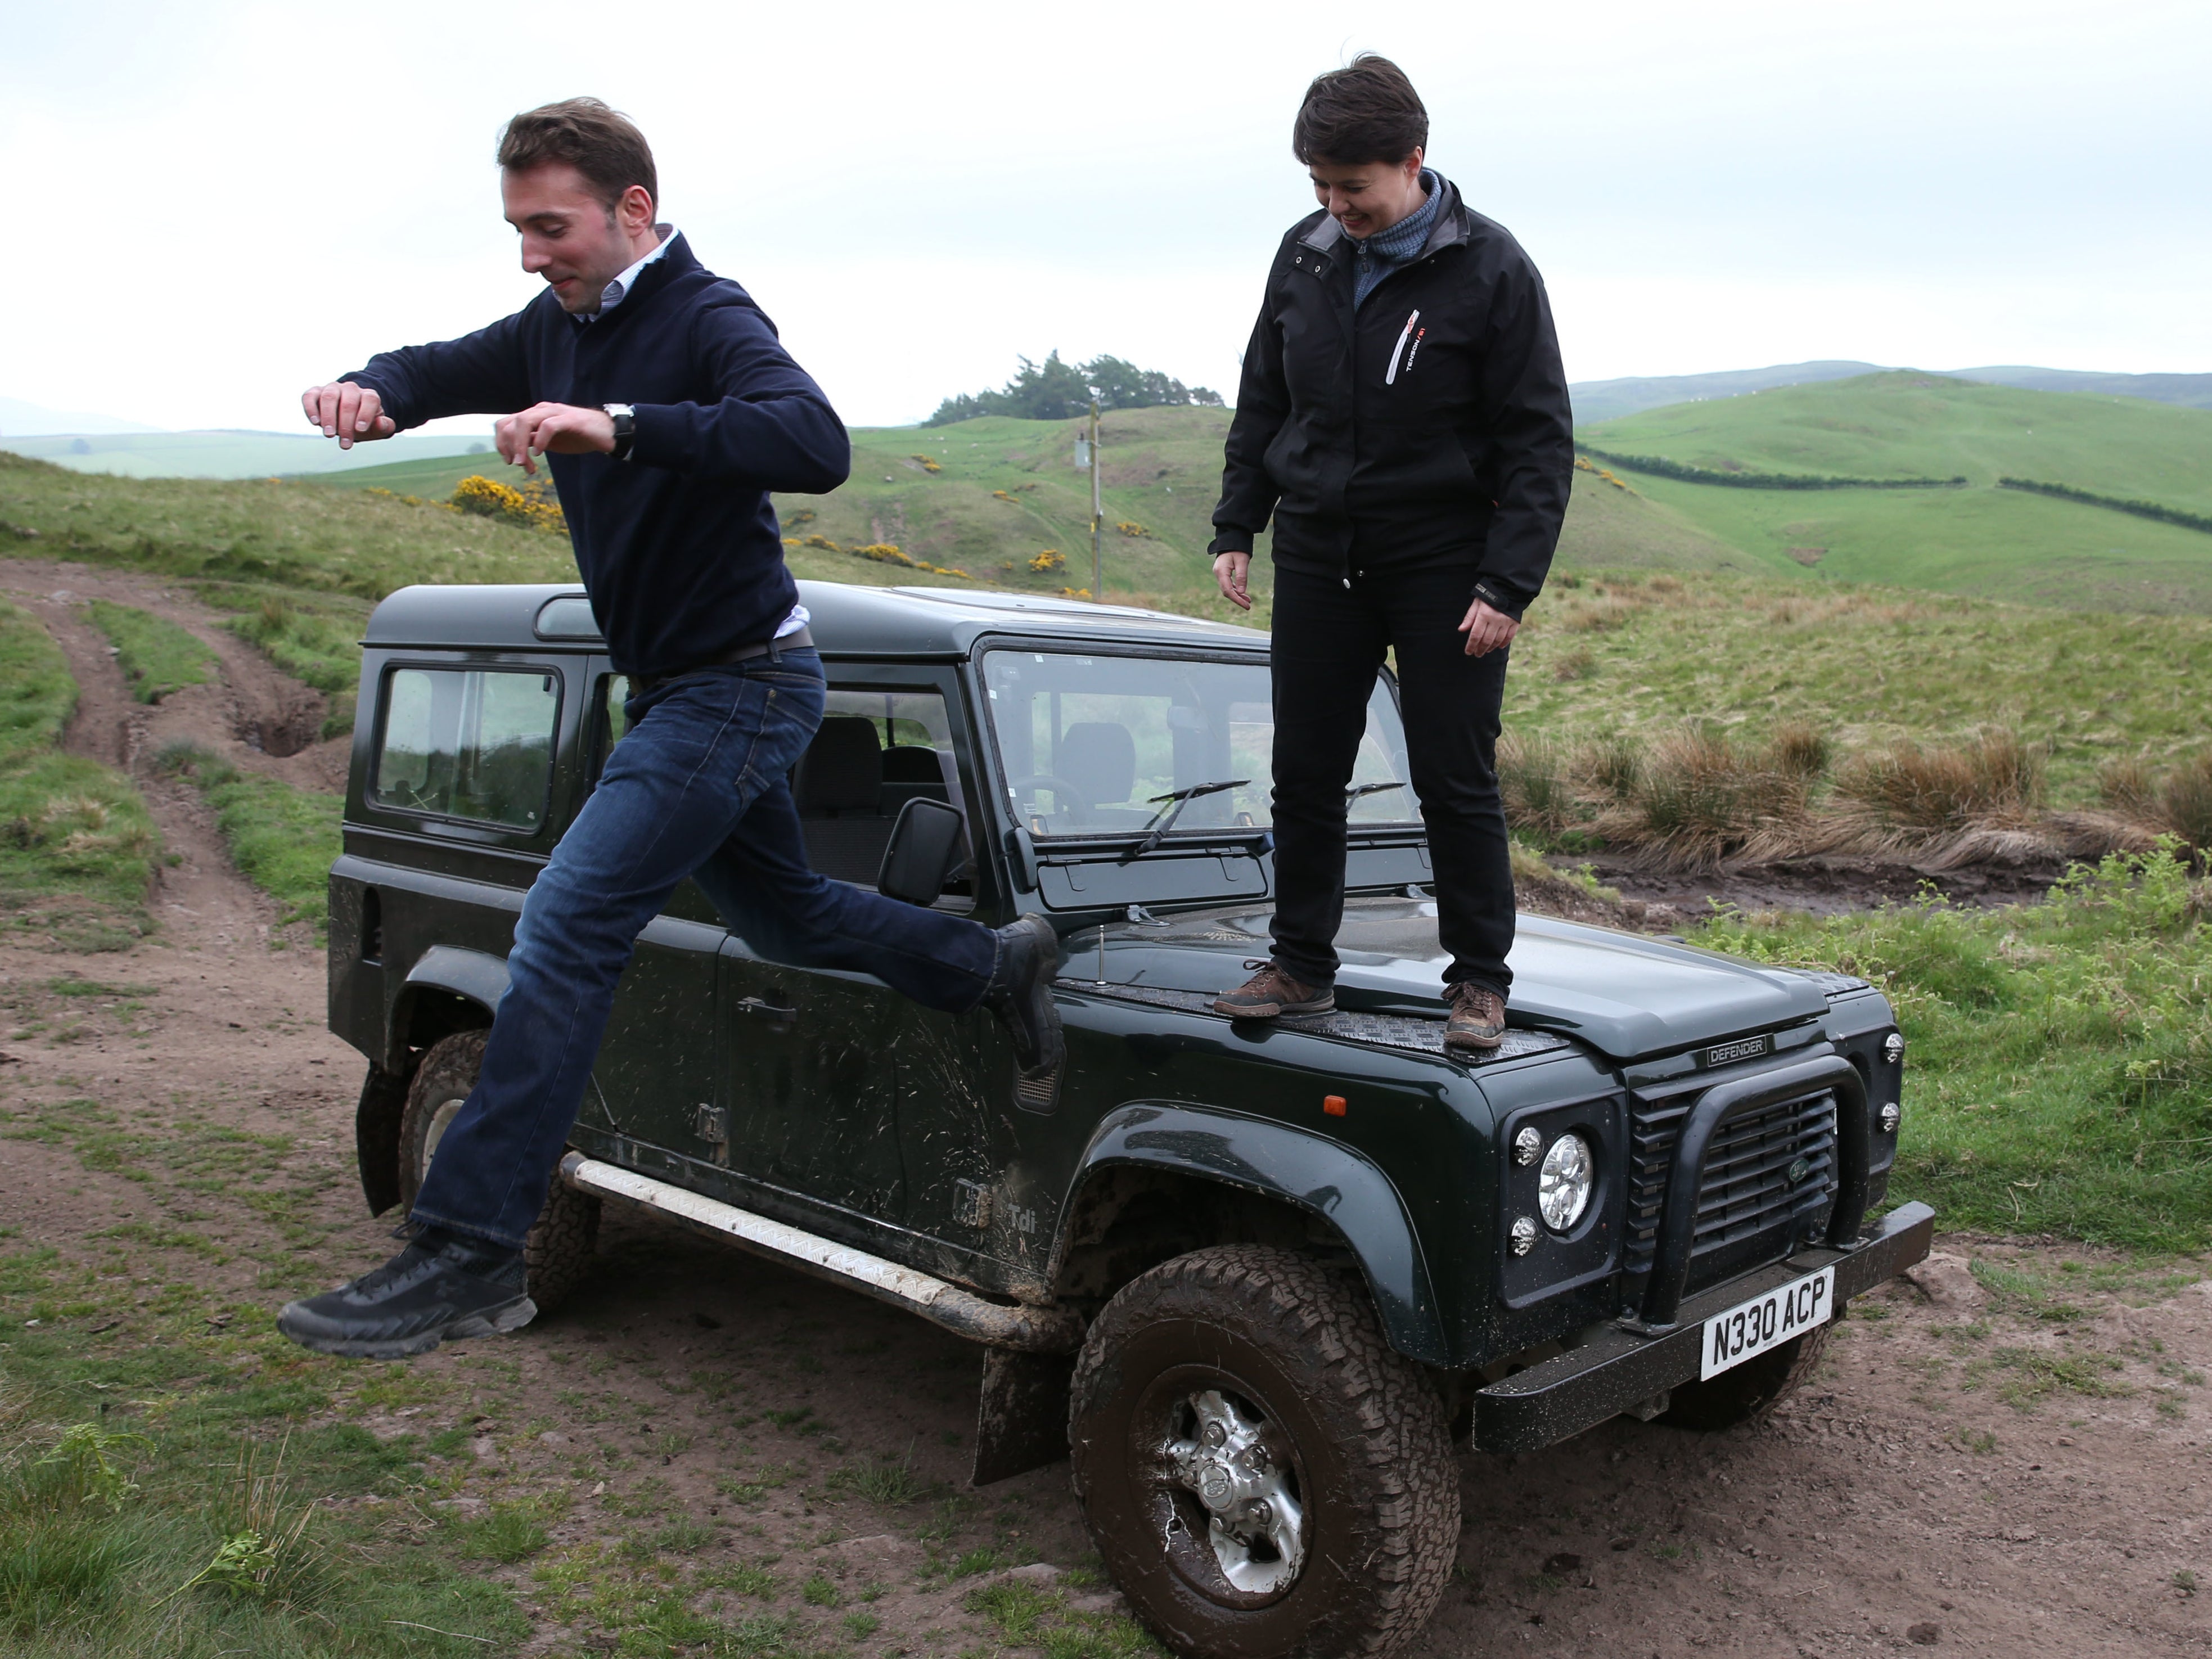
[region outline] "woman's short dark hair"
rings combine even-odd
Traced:
[[[1401,163],[1427,143],[1428,120],[1425,109],[1408,77],[1395,63],[1375,53],[1362,53],[1345,68],[1323,73],[1311,82],[1294,124],[1292,152],[1300,161],[1352,165],[1372,162]]]
[[[501,167],[511,172],[526,172],[548,164],[565,164],[575,167],[611,214],[630,185],[642,186],[658,206],[657,174],[650,148],[641,131],[627,118],[596,98],[577,96],[515,115],[502,131],[496,157]]]

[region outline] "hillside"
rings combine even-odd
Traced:
[[[1875,364],[1852,361],[1815,361],[1746,369],[1677,375],[1631,377],[1572,383],[1570,388],[1578,429],[1645,410],[1680,404],[1736,398],[1770,389],[1890,372]],[[2130,398],[2200,409],[2212,408],[2212,374],[2094,373],[2020,366],[1988,366],[1932,372],[1952,379],[2033,390]]]
[[[2092,505],[1996,489],[2001,476],[2041,480],[2202,514],[2212,512],[2212,412],[2146,401],[1984,386],[1911,372],[1886,373],[1657,410],[1596,425],[1580,434],[1641,493],[1775,574],[1808,568],[1819,577],[2000,597],[2085,610],[2212,612],[2212,535]],[[1634,471],[1636,456],[1716,471],[1883,478],[1964,477],[1965,489],[1897,490],[1735,489]]]
[[[908,559],[963,572],[978,584],[1051,592],[1091,586],[1088,474],[1073,465],[1075,441],[1087,421],[1035,422],[989,416],[943,428],[855,428],[852,478],[831,495],[778,497],[793,568],[801,575],[879,583],[915,579],[912,570],[837,550],[891,544]],[[1230,412],[1212,408],[1158,408],[1109,413],[1102,419],[1103,559],[1109,595],[1209,614],[1229,611],[1213,592],[1207,547]],[[1737,550],[1663,505],[1581,471],[1559,557],[1562,569],[1744,568],[1750,563]],[[470,472],[513,478],[495,455],[414,461],[316,477],[314,484],[442,499]],[[1271,584],[1264,558],[1255,584],[1263,599]],[[1047,552],[1058,554],[1060,565],[1033,568]]]
[[[345,450],[311,432],[104,430],[95,426],[88,435],[15,435],[18,428],[0,441],[0,449],[82,471],[136,477],[239,479],[307,473],[343,474],[393,462],[488,450],[488,438],[409,433],[380,445]]]

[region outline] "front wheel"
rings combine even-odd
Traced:
[[[398,1166],[403,1203],[410,1209],[444,1134],[473,1090],[481,1070],[487,1032],[480,1030],[453,1034],[434,1044],[424,1054],[411,1083],[400,1124]],[[556,1177],[525,1243],[526,1292],[541,1314],[551,1312],[571,1294],[586,1274],[595,1250],[601,1207],[599,1198],[566,1188]]]
[[[1291,1250],[1235,1245],[1193,1253],[1155,1267],[1120,1291],[1091,1326],[1073,1376],[1070,1431],[1076,1491],[1094,1543],[1140,1618],[1177,1654],[1217,1659],[1314,1659],[1393,1654],[1414,1638],[1432,1615],[1449,1573],[1460,1524],[1457,1480],[1443,1404],[1418,1367],[1391,1350],[1358,1282]]]

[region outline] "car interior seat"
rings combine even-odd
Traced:
[[[1052,771],[1079,792],[1091,811],[1093,824],[1118,824],[1127,812],[1102,812],[1101,807],[1127,801],[1135,785],[1136,754],[1133,736],[1127,726],[1117,722],[1088,721],[1069,725],[1061,735]]]

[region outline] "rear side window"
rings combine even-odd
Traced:
[[[559,708],[558,678],[540,672],[402,667],[388,671],[372,800],[387,809],[534,830],[544,821]]]

